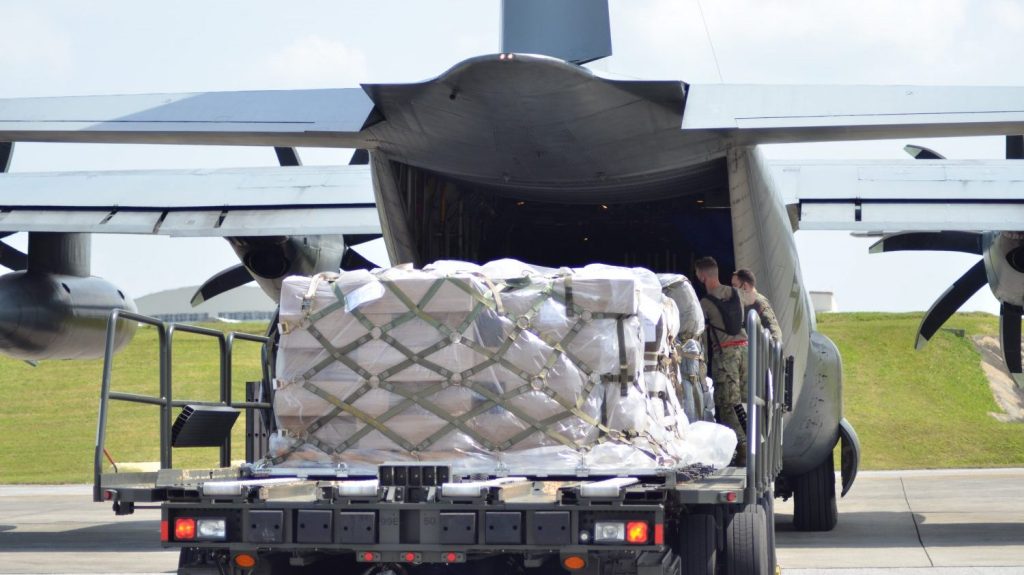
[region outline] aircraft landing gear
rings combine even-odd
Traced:
[[[833,453],[828,456],[821,464],[804,474],[795,478],[793,482],[794,512],[794,525],[798,531],[831,531],[837,523],[838,515],[836,496]]]

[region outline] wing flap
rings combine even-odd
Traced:
[[[7,174],[0,176],[0,232],[30,231],[153,234],[177,236],[250,236],[328,234],[380,234],[380,225],[374,201],[370,171],[367,166],[341,166],[337,167],[303,167],[176,171],[170,170],[127,172],[88,172],[33,174]]]
[[[360,132],[371,120],[373,103],[361,88],[317,90],[254,91],[40,98],[0,99],[0,141],[92,142],[111,143],[164,144],[256,145],[282,146],[369,147]]]
[[[867,162],[772,162],[770,168],[773,180],[784,197],[798,200],[799,229],[812,230],[891,231],[926,231],[971,230],[1010,231],[1024,229],[1024,162],[1011,160],[973,161],[930,160],[903,160]]]
[[[727,133],[743,144],[899,138],[1014,134],[1024,132],[1024,88],[1012,87],[916,86],[823,86],[801,85],[690,85],[682,125],[683,131],[718,131]]]

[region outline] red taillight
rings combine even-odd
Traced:
[[[176,518],[174,525],[174,534],[175,540],[182,541],[190,541],[195,539],[196,535],[196,521],[192,518]]]
[[[403,555],[403,559],[407,562],[411,563],[415,561],[416,559],[416,554],[412,552],[407,552]]]
[[[660,523],[656,523],[654,530],[654,544],[659,545],[664,545],[664,524]]]
[[[374,553],[372,552],[367,551],[362,554],[362,557],[363,561],[368,562],[373,562],[376,557]]]
[[[642,544],[648,542],[648,526],[647,522],[639,521],[633,521],[626,524],[626,541],[631,544]]]
[[[445,555],[445,561],[448,563],[453,563],[457,562],[458,558],[458,557],[457,553],[450,552]]]
[[[169,525],[167,520],[162,520],[160,526],[160,538],[161,542],[169,542]]]

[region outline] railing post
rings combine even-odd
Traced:
[[[104,362],[102,374],[96,442],[94,453],[94,475],[93,498],[94,502],[102,502],[101,483],[103,451],[105,450],[105,439],[107,419],[108,399],[111,384],[112,364],[116,339],[116,328],[121,310],[116,309],[111,312],[107,323],[105,347]]]
[[[108,317],[105,346],[104,363],[102,377],[96,441],[93,464],[94,470],[94,486],[93,491],[94,501],[102,501],[102,486],[101,481],[109,407],[109,401],[115,393],[111,392],[112,368],[115,349],[117,324],[121,321],[134,321],[157,327],[160,346],[160,359],[159,372],[161,391],[163,390],[167,364],[164,352],[164,346],[166,339],[166,326],[162,321],[138,314],[115,308]],[[161,397],[158,403],[163,407],[168,404]]]
[[[746,329],[748,336],[748,358],[747,383],[748,387],[747,400],[747,446],[746,469],[746,483],[744,503],[748,505],[756,501],[756,472],[758,451],[757,446],[757,413],[756,396],[757,382],[760,377],[759,372],[759,336],[757,316],[755,311],[751,310],[747,315],[746,322]]]
[[[173,464],[171,442],[172,412],[173,392],[172,388],[173,366],[173,339],[176,329],[176,325],[172,323],[167,328],[166,340],[161,343],[161,359],[164,364],[162,376],[160,393],[163,402],[160,408],[160,435],[161,469],[171,469]]]
[[[221,367],[220,400],[223,405],[227,406],[231,406],[232,398],[232,377],[233,345],[235,333],[231,332],[225,337],[222,335],[219,340],[221,359]],[[231,433],[228,432],[220,449],[220,467],[230,467],[231,463]]]

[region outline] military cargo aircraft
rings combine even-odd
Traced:
[[[1001,230],[998,214],[1017,205],[1005,188],[983,182],[1012,181],[1017,169],[1002,161],[972,164],[938,160],[912,162],[767,162],[759,145],[780,143],[1013,134],[1024,132],[1024,89],[867,86],[733,85],[615,79],[582,66],[611,54],[609,11],[602,0],[506,0],[502,5],[501,52],[463,60],[429,81],[401,84],[364,84],[361,88],[7,99],[0,107],[0,166],[5,172],[17,142],[221,145],[274,147],[281,168],[21,174],[0,175],[0,234],[29,232],[28,253],[0,247],[0,264],[16,271],[0,278],[0,350],[26,360],[92,357],[102,354],[100,333],[110,309],[133,306],[129,296],[89,271],[89,234],[115,233],[226,237],[241,263],[208,280],[195,296],[198,302],[254,279],[273,298],[285,276],[368,264],[353,247],[382,236],[391,261],[421,265],[440,258],[480,261],[509,256],[543,265],[570,266],[597,261],[691,274],[694,258],[712,254],[724,271],[746,266],[757,273],[759,289],[773,301],[794,363],[794,408],[785,425],[785,468],[776,492],[795,498],[797,527],[809,530],[831,530],[837,519],[832,450],[842,440],[843,493],[856,477],[859,449],[853,428],[842,417],[842,369],[836,346],[817,331],[793,241],[795,229],[853,229],[867,231]],[[993,270],[989,282],[1017,282],[1022,276],[1013,261],[994,256],[1018,249],[1015,236],[1005,234],[977,240]],[[294,147],[357,148],[349,166],[301,167]],[[973,195],[952,189],[973,184],[984,189]],[[787,191],[797,191],[800,203],[786,206]],[[118,344],[128,343],[131,327],[126,325]]]

